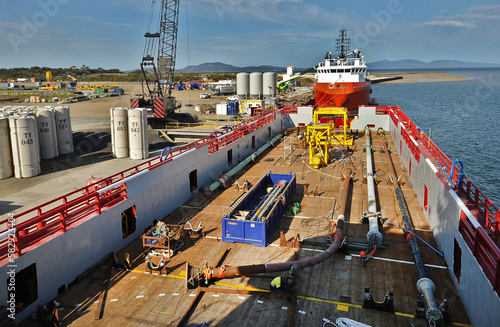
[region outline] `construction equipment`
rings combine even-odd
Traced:
[[[74,77],[68,74],[67,77],[71,79],[71,82],[67,83],[72,87],[76,87],[77,83],[77,79]]]
[[[316,69],[316,67],[313,67],[299,73],[297,73],[288,78],[276,83],[276,87],[281,91],[285,90],[292,81],[300,77],[305,74],[310,72]]]
[[[329,161],[329,148],[333,145],[339,145],[343,148],[346,146],[353,144],[353,136],[348,136],[347,134],[348,116],[346,108],[319,108],[313,114],[314,124],[307,126],[307,142],[309,146],[309,164],[313,165],[316,168],[327,165]],[[336,126],[342,126],[342,133],[336,134],[335,133]]]
[[[145,255],[146,266],[151,270],[161,271],[164,267],[167,259],[169,259],[185,244],[186,238],[198,238],[203,236],[203,231],[204,227],[201,221],[196,229],[194,229],[189,221],[185,223],[180,223],[175,225],[166,223],[159,221],[142,235],[143,247],[148,249],[146,256]]]
[[[157,18],[156,0],[152,0],[151,8],[146,33],[145,32],[146,42],[141,63],[142,83],[142,93],[139,97],[131,99],[131,108],[146,107],[152,108],[153,115],[148,115],[149,124],[160,123],[179,118],[174,111],[180,108],[175,98],[171,96],[171,92],[174,82],[174,75],[176,55],[178,25],[179,3],[180,0],[162,0],[160,6],[158,26],[152,26]],[[188,120],[194,120],[187,117],[182,116]]]

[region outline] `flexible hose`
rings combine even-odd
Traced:
[[[163,162],[167,158],[171,151],[171,148],[167,146],[167,147],[164,148],[161,153],[160,158],[160,162]],[[165,153],[168,149],[168,152],[165,156]],[[165,158],[165,159],[162,158],[166,157]]]
[[[460,166],[460,170],[458,173],[458,187],[460,187],[462,186],[463,176],[463,164],[460,160],[456,160],[452,163],[450,171],[450,177],[449,179],[451,183],[454,187],[457,187],[457,184],[455,184],[452,178],[454,169],[456,164],[458,163]]]

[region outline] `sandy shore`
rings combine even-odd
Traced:
[[[404,79],[400,79],[386,82],[383,83],[411,83],[434,82],[440,82],[457,81],[467,79],[467,77],[459,76],[441,72],[424,72],[426,71],[418,72],[401,72],[382,72],[370,73],[371,78],[382,77],[402,76]]]

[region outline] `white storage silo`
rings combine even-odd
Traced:
[[[58,144],[55,117],[54,108],[48,107],[43,108],[39,108],[36,112],[37,117],[38,131],[40,143],[40,153],[41,159],[51,159],[59,156]]]
[[[10,116],[9,121],[12,150],[12,155],[14,167],[14,173],[16,178],[24,178],[36,176],[41,173],[40,164],[40,159],[36,118],[35,116]]]
[[[130,156],[129,155],[128,126],[128,119],[127,108],[110,108],[111,124],[111,134],[113,154],[116,158],[122,158]]]
[[[237,94],[240,101],[249,99],[250,95],[250,74],[245,72],[242,72],[237,74],[236,79],[237,77]]]
[[[276,73],[272,72],[267,72],[263,74],[263,91],[264,97],[268,103],[271,99],[276,97]]]
[[[12,156],[10,139],[9,130],[9,120],[4,114],[0,114],[0,179],[3,179],[11,177],[13,173],[12,166]]]
[[[144,159],[149,157],[149,153],[148,146],[149,146],[148,137],[147,108],[138,108],[134,109],[128,109],[128,131],[129,141],[130,159]]]
[[[250,95],[251,99],[258,100],[262,99],[263,93],[263,74],[260,72],[255,72],[250,74]]]
[[[55,107],[54,111],[55,113],[55,120],[57,132],[57,140],[59,153],[60,155],[72,153],[74,150],[72,131],[70,115],[69,107],[65,106],[61,106],[59,107]]]

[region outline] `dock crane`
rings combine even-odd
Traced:
[[[148,120],[150,124],[161,123],[178,118],[174,111],[181,107],[170,93],[173,88],[177,41],[178,28],[179,0],[161,0],[160,5],[160,13],[157,27],[155,25],[157,15],[155,15],[156,6],[156,0],[152,0],[151,10],[145,35],[146,41],[141,63],[142,85],[142,94],[138,97],[131,99],[131,108],[146,107],[152,108],[153,115],[148,115]]]

